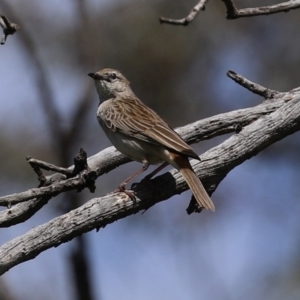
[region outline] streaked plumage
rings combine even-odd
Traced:
[[[119,71],[111,69],[104,69],[88,75],[95,80],[96,87],[100,100],[100,104],[98,108],[97,115],[98,120],[104,131],[114,146],[121,152],[129,157],[133,160],[143,163],[146,170],[149,164],[155,164],[161,162],[166,162],[170,164],[181,172],[192,191],[197,201],[201,206],[214,210],[214,206],[210,198],[207,194],[201,182],[194,172],[189,162],[188,157],[194,158],[200,160],[198,156],[189,145],[186,144],[179,135],[164,122],[153,110],[148,107],[137,98],[131,89],[127,80]]]

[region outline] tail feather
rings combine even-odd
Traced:
[[[212,201],[208,195],[202,184],[200,180],[194,172],[191,166],[191,170],[190,168],[180,168],[180,171],[187,183],[195,197],[195,198],[199,205],[205,208],[210,209],[215,212],[215,207]]]
[[[172,153],[173,162],[175,162],[176,166],[176,167],[181,173],[188,185],[194,195],[196,200],[200,206],[215,211],[215,207],[212,201],[203,186],[200,180],[195,173],[187,157],[180,155]]]

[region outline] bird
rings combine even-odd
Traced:
[[[119,186],[119,191],[125,191],[125,186],[138,175],[147,170],[149,165],[161,163],[163,164],[144,178],[150,179],[162,169],[169,164],[175,168],[181,173],[200,207],[215,211],[215,207],[212,201],[208,195],[200,180],[195,173],[189,161],[189,158],[200,160],[199,156],[193,150],[159,115],[146,105],[135,95],[130,86],[130,83],[120,71],[109,68],[106,68],[99,71],[87,74],[94,80],[100,102],[97,111],[97,119],[104,132],[116,149],[132,160],[142,163],[143,167],[128,178]]]

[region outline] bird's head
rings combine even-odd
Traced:
[[[113,98],[115,98],[117,95],[129,92],[131,93],[131,90],[129,86],[129,81],[122,75],[120,71],[112,69],[106,68],[94,73],[90,73],[87,75],[91,77],[94,79],[97,91],[99,95],[100,99],[100,101],[104,101]]]

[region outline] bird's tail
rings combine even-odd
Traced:
[[[192,192],[193,193],[198,204],[202,207],[215,211],[215,207],[212,201],[208,195],[202,184],[200,180],[195,173],[187,157],[186,159],[184,159],[176,160],[176,164],[179,170],[183,176]]]

